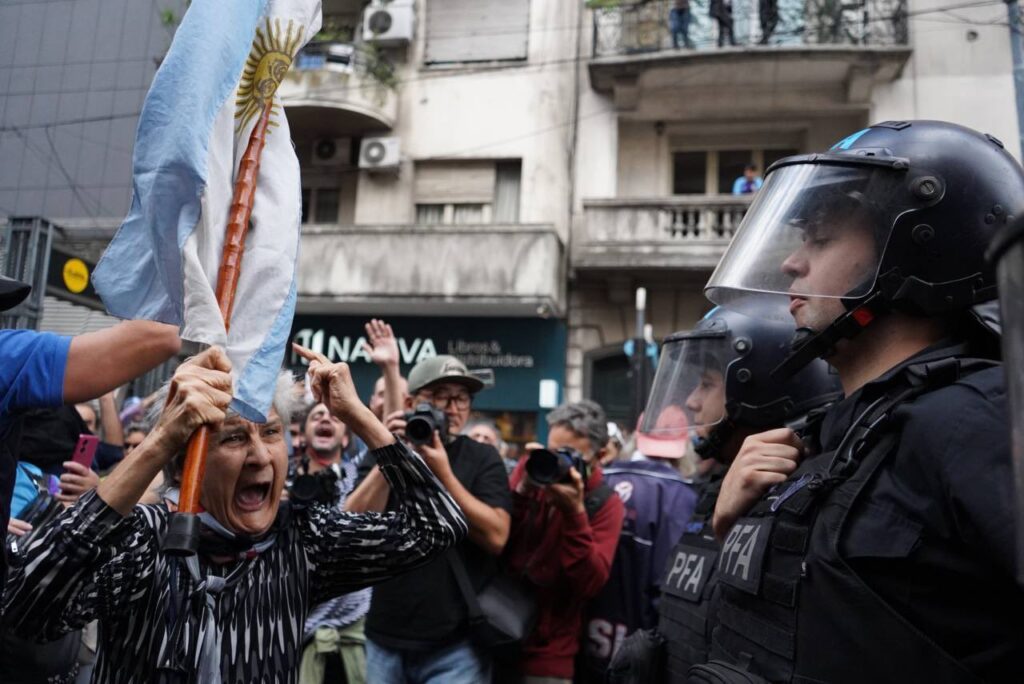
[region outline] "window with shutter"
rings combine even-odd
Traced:
[[[472,160],[454,161],[424,161],[416,163],[413,187],[417,223],[423,225],[465,225],[495,223],[509,224],[519,222],[521,160]]]
[[[425,63],[430,64],[510,60],[527,60],[530,1],[526,0],[426,0],[426,42]]]

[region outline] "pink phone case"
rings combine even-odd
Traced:
[[[72,456],[73,461],[82,465],[87,468],[91,468],[98,446],[99,440],[97,436],[88,434],[81,434],[79,438]]]

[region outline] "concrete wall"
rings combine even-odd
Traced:
[[[413,221],[412,161],[428,159],[522,159],[521,223],[553,223],[564,241],[568,238],[569,158],[572,142],[572,118],[574,91],[575,27],[581,3],[532,0],[531,9],[528,62],[424,66],[423,61],[425,42],[424,2],[418,3],[417,40],[410,46],[400,73],[398,123],[394,132],[401,137],[403,156],[406,160],[398,178],[360,173],[356,223],[407,223]]]
[[[949,120],[987,132],[1002,140],[1009,151],[1019,159],[1020,151],[1012,70],[1012,60],[1006,7],[1001,3],[983,7],[958,9],[954,12],[931,12],[934,8],[950,5],[946,0],[910,0],[910,37],[913,53],[900,78],[892,84],[878,88],[873,98],[871,121],[920,118]]]
[[[639,277],[635,279],[619,280],[579,279],[572,284],[569,294],[568,339],[565,395],[570,402],[583,398],[586,352],[614,345],[620,345],[635,334],[635,287],[643,286],[648,288],[646,321],[652,325],[654,338],[659,341],[674,331],[690,329],[712,306],[703,296],[702,287],[710,273],[680,275],[677,281]]]

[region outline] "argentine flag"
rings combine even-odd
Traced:
[[[121,318],[154,320],[179,325],[183,339],[224,347],[233,363],[235,378],[233,408],[248,420],[265,421],[294,315],[301,204],[299,165],[292,146],[287,120],[275,90],[301,47],[320,30],[320,0],[193,0],[155,77],[140,116],[133,159],[133,198],[129,213],[93,273],[95,286],[110,313]],[[275,100],[260,165],[250,229],[246,237],[235,304],[227,333],[216,300],[215,291],[235,177],[243,153],[268,97]]]

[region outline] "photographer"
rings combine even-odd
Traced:
[[[429,682],[449,684],[489,682],[491,658],[470,642],[466,604],[454,575],[455,564],[460,564],[476,590],[482,589],[497,572],[496,556],[501,553],[509,534],[511,501],[506,472],[496,449],[459,434],[468,419],[473,394],[483,388],[483,382],[471,375],[464,364],[453,356],[439,356],[419,362],[408,375],[410,397],[405,398],[406,411],[389,414],[387,427],[411,443],[466,515],[469,526],[468,539],[456,547],[456,551],[375,588],[367,621],[367,673],[369,682],[423,684]],[[397,503],[376,466],[346,502],[347,511],[390,510]]]
[[[583,611],[588,600],[595,596],[607,581],[624,516],[624,504],[602,481],[601,461],[608,441],[607,420],[601,407],[591,400],[556,407],[547,417],[550,428],[546,451],[533,450],[521,460],[511,475],[510,483],[514,491],[513,530],[506,556],[510,569],[525,576],[535,585],[539,609],[538,623],[523,647],[522,682],[570,682],[574,673],[574,658],[578,649]],[[556,457],[569,466],[560,480],[549,484],[543,468],[537,469],[538,455],[550,462],[550,453],[560,451]]]

